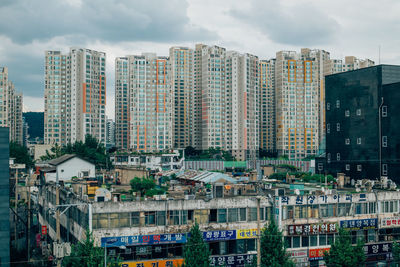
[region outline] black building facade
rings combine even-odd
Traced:
[[[0,266],[10,266],[9,261],[10,263],[10,216],[9,205],[10,201],[9,196],[9,179],[10,181],[9,172],[9,128],[0,127],[0,186],[0,247]]]
[[[333,174],[344,173],[354,179],[375,179],[384,176],[400,183],[400,70],[400,66],[386,65],[380,65],[353,71],[326,76],[326,149],[327,171]]]

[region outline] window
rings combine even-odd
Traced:
[[[225,209],[218,209],[218,221],[219,223],[223,223],[227,222],[227,210]]]
[[[387,136],[382,136],[382,147],[387,147],[387,143],[388,139]]]
[[[350,139],[348,138],[345,139],[345,144],[348,145],[350,145]]]
[[[387,106],[385,105],[383,106],[382,107],[382,117],[387,117]]]
[[[138,212],[132,212],[131,215],[131,226],[139,226],[140,222],[140,213]]]
[[[326,105],[326,109],[329,110],[330,110],[330,105],[329,101]]]
[[[157,211],[157,225],[166,225],[166,212],[164,211]]]
[[[361,137],[357,138],[357,144],[360,145],[361,145],[362,141],[361,143],[361,138],[359,138]]]
[[[340,123],[337,123],[336,125],[336,129],[339,133],[340,129]]]
[[[257,208],[249,208],[248,221],[257,221]]]
[[[330,133],[330,123],[327,123],[327,133]]]
[[[300,236],[294,236],[292,242],[293,240],[293,248],[299,248],[300,246]]]
[[[340,161],[340,153],[337,153],[337,161]]]
[[[318,236],[316,235],[312,235],[308,238],[310,238],[310,246],[318,246]]]
[[[345,167],[346,171],[350,171],[350,164],[346,164]]]
[[[357,109],[356,111],[356,115],[359,116],[361,116],[361,109]]]
[[[357,171],[361,172],[362,170],[362,165],[357,165]]]
[[[320,234],[319,237],[319,246],[323,246],[327,245],[327,235],[325,234]]]
[[[231,222],[237,222],[238,220],[238,209],[236,208],[232,208],[228,209],[228,221]]]
[[[347,110],[345,112],[345,117],[349,117],[350,116],[350,112],[351,111]]]
[[[388,167],[387,164],[382,164],[382,175],[387,175],[388,171]]]
[[[145,225],[155,225],[155,212],[153,211],[149,211],[151,212],[145,212]]]

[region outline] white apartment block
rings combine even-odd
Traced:
[[[85,140],[85,136],[89,134],[97,138],[100,142],[105,143],[106,133],[105,135],[106,121],[105,115],[106,95],[106,78],[105,71],[106,57],[104,52],[98,52],[93,50],[78,48],[71,48],[69,53],[63,54],[59,51],[45,51],[45,106],[44,125],[45,129],[44,136],[44,140],[46,144],[56,144],[63,145]]]
[[[275,121],[275,58],[270,60],[260,60],[259,65],[259,108],[260,114],[259,118],[260,126],[259,130],[260,134],[260,149],[271,152],[273,152],[276,150]]]
[[[107,119],[106,122],[106,146],[109,147],[115,146],[115,122],[111,119]]]
[[[141,55],[134,55],[116,59],[116,96],[116,108],[119,109],[116,113],[117,127],[117,141],[120,145],[122,140],[127,140],[128,148],[135,151],[142,152],[156,152],[172,148],[172,91],[170,79],[170,65],[168,57],[158,57],[152,53],[144,53]],[[129,121],[128,138],[125,132],[120,132]],[[126,116],[125,111],[129,108],[129,117],[124,117],[122,122],[118,122],[119,118]],[[125,92],[125,88],[129,88],[129,93]]]
[[[130,99],[129,76],[129,61],[127,57],[117,57],[115,60],[115,133],[116,145],[118,148],[127,150],[130,146]]]
[[[319,141],[319,105],[320,101],[319,96],[319,81],[318,62],[313,58],[302,56],[293,51],[279,51],[276,56],[275,80],[276,90],[276,144],[279,155],[286,155],[291,159],[301,159],[308,156],[315,155],[318,149]]]
[[[193,141],[194,107],[193,109],[194,101],[194,92],[193,88],[194,84],[194,50],[186,47],[171,47],[169,51],[169,55],[171,67],[171,83],[173,95],[173,105],[172,109],[173,115],[173,148],[184,148],[188,146],[193,146]]]
[[[9,127],[10,141],[14,141],[22,145],[23,143],[23,124],[22,120],[23,104],[23,98],[21,93],[16,93],[14,85],[8,78],[8,67],[0,67],[0,127]]]

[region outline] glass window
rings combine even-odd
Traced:
[[[328,245],[332,245],[334,242],[334,235],[333,234],[329,234],[328,233],[327,238]]]
[[[178,225],[180,224],[180,220],[179,216],[180,214],[179,210],[172,210],[168,211],[168,224],[171,225]]]
[[[371,229],[367,230],[368,232],[368,238],[367,242],[369,243],[377,241],[376,240],[375,229]]]
[[[320,234],[319,237],[319,246],[323,246],[327,245],[327,235],[325,234]]]
[[[238,254],[242,254],[246,253],[245,246],[245,241],[247,240],[243,239],[238,239],[236,240],[237,246],[237,252]]]
[[[157,211],[157,225],[166,225],[166,212],[164,211]]]
[[[288,236],[285,236],[285,242],[286,248],[292,248],[292,243],[291,245],[292,238]]]
[[[311,235],[310,238],[310,246],[318,246],[318,235]]]
[[[237,222],[238,220],[238,209],[236,208],[232,208],[228,209],[228,221],[231,222]]]
[[[211,209],[210,212],[209,218],[209,222],[217,222],[217,209]]]
[[[127,213],[119,213],[119,227],[130,227],[130,220],[129,215],[131,214]]]
[[[110,227],[113,228],[118,228],[119,224],[118,224],[119,222],[118,213],[110,213],[109,215],[110,223]]]
[[[138,212],[132,212],[131,215],[131,226],[139,226],[140,222],[140,213]]]
[[[308,247],[309,245],[309,237],[307,236],[302,236],[302,247]]]
[[[293,248],[299,248],[300,246],[300,236],[296,236],[292,237],[293,244],[292,245]]]
[[[221,223],[227,222],[227,210],[225,209],[218,209],[218,222]]]
[[[248,221],[257,221],[257,208],[249,208]]]
[[[240,208],[239,211],[239,221],[246,221],[246,208]]]
[[[155,212],[153,211],[149,211],[151,212],[145,212],[145,225],[154,225],[155,223]]]
[[[326,204],[322,204],[324,205],[320,205],[321,218],[322,217],[328,217],[328,208]]]

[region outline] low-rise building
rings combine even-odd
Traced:
[[[62,238],[77,241],[85,238],[85,229],[90,229],[93,233],[96,245],[106,247],[108,255],[119,255],[127,266],[145,266],[152,263],[162,266],[171,266],[182,263],[184,246],[188,238],[187,234],[194,222],[199,223],[204,239],[209,245],[211,252],[211,266],[243,266],[255,260],[258,220],[264,226],[273,215],[284,235],[290,254],[297,266],[322,266],[323,262],[323,252],[328,250],[334,241],[340,227],[349,230],[354,244],[361,238],[365,243],[365,250],[368,263],[390,260],[391,243],[399,238],[400,226],[399,208],[400,192],[374,189],[370,191],[354,193],[355,189],[325,189],[311,184],[277,185],[265,185],[259,187],[258,192],[251,190],[251,185],[245,185],[250,193],[241,195],[225,194],[211,198],[201,198],[195,193],[194,197],[181,199],[157,198],[150,200],[137,200],[124,201],[113,196],[114,188],[110,190],[110,201],[95,202],[88,199],[84,200],[67,188],[60,189],[60,205],[74,204],[69,211],[62,214],[60,220]],[[39,220],[42,225],[48,225],[49,229],[48,233],[51,240],[55,240],[56,221],[51,212],[55,207],[55,185],[42,186],[39,196]],[[257,207],[261,209],[258,218]],[[234,187],[239,185],[228,185]]]

